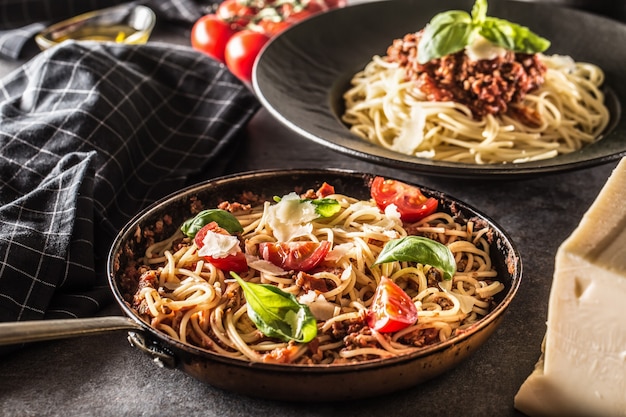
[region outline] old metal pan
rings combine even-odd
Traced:
[[[421,187],[425,195],[439,198],[446,211],[453,206],[468,218],[477,216],[488,222],[494,235],[491,251],[492,260],[506,289],[501,294],[494,309],[474,326],[446,341],[406,355],[360,363],[341,365],[297,365],[254,363],[226,357],[176,340],[157,330],[141,319],[130,306],[126,286],[119,281],[123,271],[145,249],[146,241],[142,232],[167,215],[173,218],[171,225],[163,230],[164,237],[191,215],[190,206],[198,198],[205,207],[214,207],[221,201],[234,200],[244,192],[250,191],[265,196],[283,195],[296,189],[318,188],[324,181],[332,184],[338,192],[363,199],[369,198],[369,184],[374,175],[340,170],[268,170],[223,177],[187,188],[154,204],[136,216],[121,230],[110,251],[108,262],[108,276],[111,289],[124,314],[119,317],[105,318],[103,327],[95,319],[73,320],[93,326],[87,330],[63,331],[38,339],[31,328],[28,339],[13,338],[11,343],[98,333],[102,331],[128,329],[130,343],[147,353],[159,365],[178,369],[210,385],[246,395],[271,399],[294,401],[330,401],[363,398],[395,391],[421,383],[450,370],[476,351],[496,330],[519,287],[522,276],[522,263],[517,249],[507,234],[487,216],[461,201],[429,188]],[[0,326],[0,334],[8,332]],[[54,326],[64,326],[57,322]]]

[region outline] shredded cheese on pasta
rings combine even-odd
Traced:
[[[490,311],[494,296],[504,289],[490,258],[488,227],[477,229],[473,221],[461,222],[445,212],[436,212],[417,223],[409,225],[403,224],[396,210],[381,211],[373,200],[363,201],[339,193],[326,197],[337,199],[342,209],[332,217],[309,220],[310,231],[297,239],[312,241],[330,240],[332,247],[325,260],[325,267],[310,273],[313,279],[322,280],[327,284],[327,291],[306,289],[297,279],[297,274],[277,268],[268,268],[265,261],[258,259],[258,243],[277,240],[269,222],[274,205],[270,201],[252,209],[233,213],[244,227],[242,235],[250,269],[240,277],[250,282],[273,284],[309,305],[317,320],[318,332],[316,343],[306,345],[269,338],[260,333],[248,317],[245,298],[237,282],[201,257],[195,244],[180,233],[148,247],[142,261],[157,275],[156,285],[141,286],[134,298],[144,305],[140,312],[146,321],[172,338],[227,356],[247,361],[281,362],[297,364],[335,364],[364,361],[408,353],[427,345],[447,340],[458,330],[477,322]],[[417,263],[395,262],[372,266],[386,241],[410,234],[426,236],[447,245],[455,256],[457,271],[452,280],[444,281],[441,274],[431,274],[430,266]],[[411,297],[418,310],[418,319],[415,324],[397,333],[381,334],[369,328],[364,319],[379,281],[383,275],[389,277]]]
[[[519,163],[550,158],[575,151],[596,140],[607,126],[610,117],[601,88],[604,78],[604,72],[596,65],[573,61],[569,56],[540,56],[547,68],[544,84],[538,89],[527,94],[523,104],[536,110],[542,119],[539,127],[527,126],[506,115],[497,116],[489,115],[477,121],[467,106],[453,102],[428,102],[422,93],[406,78],[404,69],[377,56],[351,80],[351,87],[344,95],[346,110],[341,119],[350,126],[351,132],[373,143],[396,152],[429,159],[478,164],[507,163]]]

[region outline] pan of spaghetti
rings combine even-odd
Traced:
[[[522,276],[522,261],[512,240],[493,220],[465,203],[438,191],[395,179],[342,169],[259,171],[223,177],[190,187],[155,203],[131,220],[119,233],[109,255],[108,272],[111,288],[126,316],[135,323],[128,340],[160,364],[180,370],[212,386],[255,397],[294,401],[330,401],[363,398],[418,385],[454,368],[488,340],[502,320],[519,287]]]
[[[626,40],[626,27],[622,23],[578,10],[537,2],[470,0],[396,0],[357,4],[310,19],[279,35],[263,50],[256,64],[253,85],[264,106],[284,124],[305,137],[343,153],[372,162],[435,175],[454,177],[509,178],[574,170],[616,160],[626,154],[626,126],[620,115],[626,88],[621,62],[626,58],[626,48],[618,40]]]

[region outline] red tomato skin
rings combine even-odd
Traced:
[[[242,273],[248,271],[248,267],[246,258],[244,252],[238,252],[235,254],[231,255],[221,258],[217,258],[208,256],[204,257],[206,261],[210,263],[220,270],[225,271],[232,271],[238,273]]]
[[[203,242],[206,235],[209,231],[222,234],[230,234],[226,230],[220,227],[217,222],[213,221],[203,226],[196,234],[194,238],[194,242],[198,248],[205,246]]]
[[[306,242],[264,242],[259,245],[259,253],[263,259],[272,263],[286,270],[309,271],[316,267],[319,263],[323,261],[330,248],[331,244],[327,241],[317,242],[308,241]]]
[[[415,222],[434,212],[438,206],[438,200],[432,197],[427,197],[423,195],[419,188],[396,180],[387,180],[379,176],[374,178],[370,189],[372,197],[380,209],[384,210],[388,205],[392,204],[396,205],[403,221],[409,223]]]
[[[291,23],[285,20],[276,21],[271,19],[261,19],[257,24],[261,29],[267,36],[272,37],[280,33],[286,29],[291,26]]]
[[[247,272],[248,268],[247,261],[244,252],[237,252],[236,254],[225,256],[227,257],[219,258],[208,256],[202,257],[217,268],[224,271],[233,271],[237,273]],[[199,249],[204,245],[203,241],[205,236],[209,232],[219,233],[229,235],[227,231],[219,226],[216,222],[210,222],[201,228],[196,234],[194,238],[194,242]]]
[[[347,5],[347,1],[345,0],[325,0],[325,2],[326,6],[330,9],[345,7]]]
[[[225,0],[216,8],[215,14],[222,20],[237,25],[240,29],[243,28],[252,21],[257,12],[255,8],[247,5],[238,0]]]
[[[321,12],[327,11],[328,9],[325,2],[321,1],[313,0],[308,1],[310,2],[305,3],[303,8],[298,7],[294,8],[291,4],[285,4],[282,8],[282,13],[286,20],[292,24],[294,24],[298,22],[314,15]]]
[[[225,54],[225,61],[228,68],[233,74],[241,80],[247,83],[251,83],[253,66],[256,58],[263,47],[270,39],[266,34],[248,29],[245,29],[234,34],[230,39],[226,45]]]
[[[196,21],[193,26],[191,32],[191,45],[196,50],[204,53],[221,62],[225,62],[225,49],[228,42],[236,32],[230,24],[220,19],[214,14],[207,14]]]
[[[405,328],[413,324],[417,321],[418,315],[417,308],[409,296],[397,284],[383,275],[379,284],[376,290],[373,301],[367,313],[367,322],[369,327],[381,333],[387,333],[396,332]]]

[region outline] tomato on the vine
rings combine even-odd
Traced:
[[[225,49],[227,44],[230,39],[236,32],[229,23],[221,19],[214,14],[207,14],[196,21],[191,30],[191,44],[194,49],[204,53],[223,63],[225,59]]]
[[[329,9],[331,9],[345,7],[347,4],[347,0],[326,0],[324,1],[326,5]]]
[[[309,0],[308,2],[296,3],[297,4],[287,3],[281,6],[281,13],[287,21],[293,24],[318,13],[328,10],[328,8],[324,2],[319,2],[315,0]]]
[[[318,265],[326,256],[329,251],[331,245],[329,241],[314,242],[312,241],[297,241],[293,242],[263,242],[259,244],[259,253],[262,258],[286,270],[309,271]]]
[[[371,195],[380,209],[383,210],[390,204],[394,204],[397,208],[402,220],[406,222],[415,222],[434,212],[438,206],[438,200],[432,197],[425,197],[419,188],[396,180],[386,179],[379,176],[374,178],[370,189]]]
[[[367,322],[369,327],[379,332],[395,332],[403,329],[415,323],[418,318],[417,308],[407,293],[391,280],[383,275],[374,295],[373,301],[367,313]]]
[[[203,16],[193,26],[191,36],[191,42],[194,49],[201,51],[227,65],[228,69],[241,80],[247,83],[251,82],[253,64],[258,54],[267,41],[292,25],[312,15],[326,11],[330,9],[345,6],[347,0],[223,0],[217,7],[214,13]]]
[[[292,25],[292,23],[284,20],[265,18],[258,21],[257,24],[261,29],[264,33],[271,37],[276,35],[283,31]]]
[[[225,61],[230,71],[237,77],[246,82],[251,82],[253,65],[257,56],[265,44],[269,41],[270,37],[266,34],[248,29],[244,29],[234,34],[230,39],[226,45],[225,54]]]
[[[240,0],[225,0],[216,8],[215,14],[221,19],[227,22],[237,25],[241,30],[253,20],[257,13],[256,8],[252,7],[250,2],[243,2]]]

